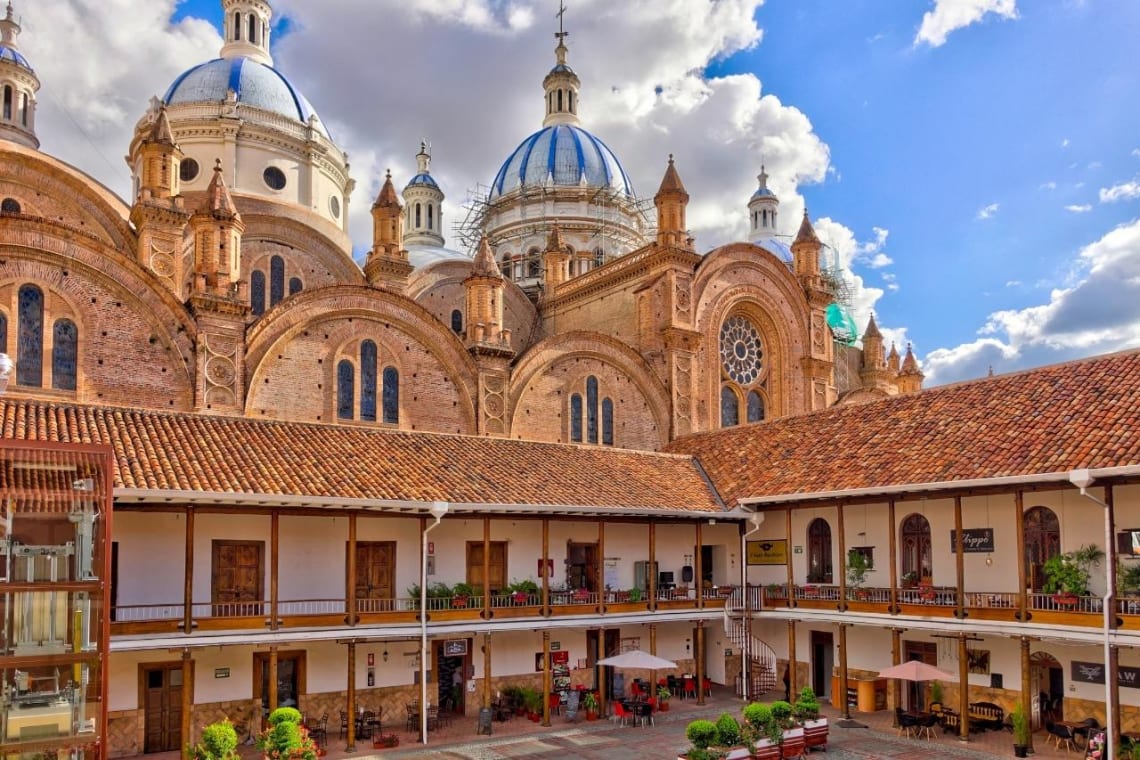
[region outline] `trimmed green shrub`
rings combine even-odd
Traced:
[[[716,722],[717,734],[717,744],[723,746],[731,746],[741,743],[741,732],[739,722],[730,714],[726,712],[720,715]]]
[[[301,724],[303,719],[302,715],[296,708],[290,707],[279,707],[269,714],[267,721],[270,726],[274,726],[285,723]]]
[[[699,719],[688,724],[686,731],[686,736],[696,749],[703,750],[707,750],[709,746],[717,740],[718,736],[718,728],[716,724],[708,720]]]
[[[226,718],[221,721],[209,725],[204,728],[199,743],[191,749],[194,760],[237,760],[239,756],[236,750],[238,743],[237,733],[230,721]]]

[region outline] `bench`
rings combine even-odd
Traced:
[[[1000,731],[1003,727],[1005,716],[1003,708],[991,702],[975,702],[969,704],[971,728],[975,724],[980,728]]]

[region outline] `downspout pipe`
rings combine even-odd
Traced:
[[[1106,736],[1105,757],[1114,757],[1114,750],[1117,743],[1112,706],[1112,680],[1117,674],[1110,672],[1110,635],[1113,612],[1111,605],[1113,592],[1111,563],[1113,542],[1111,515],[1109,506],[1105,501],[1087,492],[1095,479],[1087,468],[1069,472],[1069,481],[1078,488],[1081,496],[1102,507],[1104,511],[1106,587],[1102,603],[1103,617],[1103,643],[1106,722],[1105,734]]]
[[[766,516],[764,512],[754,512],[750,518],[751,528],[741,536],[741,587],[745,618],[742,622],[743,631],[742,644],[742,660],[741,671],[742,695],[745,702],[750,700],[749,666],[751,641],[749,616],[751,614],[748,601],[750,597],[750,593],[747,582],[747,540],[749,536],[759,531]]]

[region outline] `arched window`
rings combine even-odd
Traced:
[[[266,280],[264,272],[255,269],[251,274],[250,290],[251,302],[251,307],[253,314],[259,316],[264,314],[266,305],[265,299],[266,295]]]
[[[739,401],[735,391],[730,387],[726,385],[721,389],[721,427],[728,427],[739,425]]]
[[[570,437],[572,442],[582,443],[583,438],[583,430],[582,425],[583,419],[582,396],[579,394],[573,394],[570,398]]]
[[[16,199],[8,197],[0,201],[0,213],[11,214],[17,214],[21,213],[21,205]]]
[[[429,203],[427,207],[427,226],[430,231],[434,228],[434,204]]]
[[[458,334],[462,334],[463,330],[463,315],[461,311],[456,309],[451,312],[451,327],[453,331]]]
[[[8,324],[7,315],[0,311],[0,353],[8,353]]]
[[[614,410],[612,400],[608,397],[602,400],[602,444],[611,446],[614,445],[614,425],[613,414]]]
[[[605,256],[603,248],[599,247],[594,250],[594,268],[602,266],[605,262]]]
[[[1060,532],[1058,518],[1052,510],[1043,506],[1036,506],[1025,512],[1023,525],[1025,548],[1025,566],[1027,582],[1034,591],[1040,591],[1044,583],[1043,565],[1051,558],[1061,553],[1060,548]]]
[[[399,373],[394,367],[386,367],[383,372],[383,422],[387,424],[398,424],[399,420]]]
[[[903,576],[913,573],[917,579],[929,579],[932,574],[932,550],[931,529],[928,521],[923,515],[915,513],[906,517],[902,523],[900,531],[900,540],[901,569]]]
[[[591,376],[586,379],[586,426],[587,442],[595,444],[598,443],[598,382],[596,377]]]
[[[274,306],[280,302],[284,297],[285,277],[285,267],[283,258],[280,256],[272,256],[270,263],[270,307]]]
[[[360,354],[361,391],[360,396],[360,419],[364,421],[375,422],[377,418],[377,346],[373,340],[365,340],[361,343]]]
[[[808,581],[812,583],[833,583],[831,531],[828,522],[821,518],[816,518],[809,524],[807,540],[808,546]]]
[[[29,113],[29,97],[27,93],[23,93],[21,107],[21,122],[22,126],[28,126]]]
[[[235,11],[233,19],[233,39],[236,41],[241,39],[241,14]]]
[[[355,370],[351,362],[347,360],[342,360],[338,363],[337,372],[337,415],[339,419],[352,420],[354,411],[354,380]]]
[[[527,266],[527,278],[535,278],[541,276],[541,260],[536,249],[528,253]]]
[[[43,355],[43,314],[44,304],[42,291],[34,285],[27,284],[19,289],[18,300],[17,385],[42,387]]]
[[[509,280],[512,279],[512,268],[509,254],[507,254],[502,257],[501,271],[504,278]]]
[[[563,92],[560,88],[557,92],[557,109],[560,113],[563,109]]]
[[[764,401],[757,391],[753,390],[749,392],[747,400],[747,420],[749,423],[763,421],[765,417]]]
[[[9,85],[5,85],[3,92],[3,118],[9,121],[12,119],[13,97],[13,88]]]
[[[58,390],[75,391],[77,383],[78,331],[75,323],[68,319],[60,319],[55,322],[53,329],[52,370],[52,387]]]
[[[302,279],[295,277],[289,279],[289,294],[293,295],[302,291],[303,289],[303,284]]]
[[[573,91],[569,91],[568,94],[569,109],[573,114],[574,110],[574,95]]]
[[[257,44],[257,30],[258,26],[255,14],[251,13],[248,18],[248,38],[251,43]]]
[[[421,204],[417,202],[414,207],[415,219],[414,227],[418,229],[421,225]]]

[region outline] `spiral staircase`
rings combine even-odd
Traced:
[[[724,610],[724,628],[727,636],[747,664],[749,683],[748,696],[753,698],[775,689],[778,677],[776,671],[777,660],[775,652],[766,642],[750,634],[747,622],[752,612],[759,608],[759,589],[752,589],[754,597],[746,601],[744,594],[750,589],[736,589],[727,600]],[[740,678],[738,673],[736,689],[738,695],[743,695]]]

